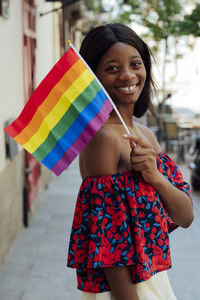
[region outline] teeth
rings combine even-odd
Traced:
[[[134,86],[124,87],[119,87],[118,89],[122,91],[127,91],[125,92],[131,91],[135,89],[136,85],[132,85]]]

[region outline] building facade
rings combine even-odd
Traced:
[[[41,18],[38,12],[52,8],[54,5],[41,0],[22,0],[20,1],[6,1],[6,6],[3,7],[3,1],[1,1],[0,30],[0,38],[1,42],[0,53],[0,80],[1,84],[0,95],[0,198],[0,238],[1,242],[0,251],[0,265],[2,264],[19,231],[25,226],[27,226],[38,205],[41,194],[51,177],[50,172],[43,167],[30,155],[14,142],[9,136],[4,133],[3,128],[12,122],[20,113],[29,97],[41,80],[53,66],[58,55],[55,52],[55,44],[59,43],[59,33],[54,30],[54,24],[59,16],[51,15]]]

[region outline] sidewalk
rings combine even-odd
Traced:
[[[176,294],[178,300],[200,300],[200,255],[199,257],[200,249],[200,192],[195,192],[192,190],[194,209],[195,218],[192,224],[188,229],[184,229],[180,228],[171,233],[170,238],[171,244],[172,268],[168,273],[172,285]],[[190,183],[190,173],[187,164],[179,164],[184,180]]]
[[[76,160],[68,170],[58,177],[55,176],[42,197],[40,206],[29,227],[20,233],[13,248],[9,254],[6,262],[0,270],[0,300],[65,300],[79,300],[81,294],[76,287],[76,277],[75,270],[66,268],[66,257],[71,226],[77,193],[81,180],[78,171],[78,165]]]
[[[81,181],[78,170],[78,162],[76,160],[67,171],[58,177],[54,177],[49,187],[43,195],[39,209],[32,221],[28,229],[24,229],[19,235],[13,247],[8,256],[5,264],[0,270],[0,300],[77,300],[81,299],[81,294],[76,288],[76,275],[74,270],[65,267],[69,237],[77,193]],[[180,229],[171,234],[171,248],[173,264],[173,269],[168,272],[173,286],[177,296],[178,300],[200,300],[200,277],[199,273],[200,265],[199,255],[200,245],[200,193],[193,193],[194,198],[195,220],[191,227],[188,230]],[[189,171],[186,165],[179,165],[183,173],[185,180],[189,180]]]

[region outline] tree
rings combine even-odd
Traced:
[[[200,4],[196,4],[196,5],[191,14],[185,14],[183,20],[181,21],[176,22],[174,29],[174,34],[178,36],[187,35],[185,36],[192,35],[195,37],[200,37]]]
[[[196,39],[198,37],[200,37],[200,4],[196,4],[196,5],[190,14],[185,14],[182,20],[177,22],[176,23],[174,29],[174,35],[176,35],[178,37],[184,36],[187,38],[186,41],[187,46],[193,51],[195,47]],[[196,73],[198,73],[198,66],[196,63],[195,66]]]
[[[149,29],[149,33],[156,42],[164,41],[164,57],[162,75],[162,98],[161,102],[164,102],[166,98],[166,89],[165,85],[166,81],[166,71],[167,57],[169,50],[169,38],[174,35],[174,27],[177,21],[181,16],[183,14],[182,7],[180,4],[179,0],[153,0],[155,1],[150,0],[146,0],[146,9],[143,14],[142,19],[144,26]]]

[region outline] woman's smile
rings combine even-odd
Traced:
[[[123,86],[115,87],[122,93],[127,94],[131,94],[135,92],[137,87],[139,84],[140,83],[136,84],[135,84]]]

